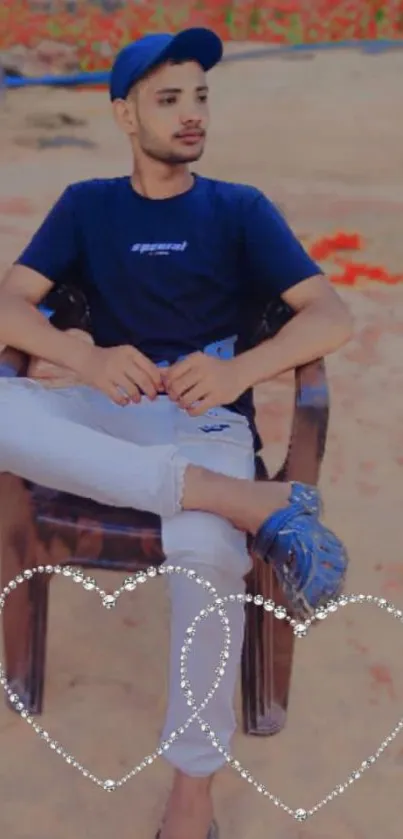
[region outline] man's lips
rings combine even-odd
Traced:
[[[195,143],[201,140],[204,136],[204,132],[194,131],[188,131],[188,132],[177,135],[177,139],[184,142]]]

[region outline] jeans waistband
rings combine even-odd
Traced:
[[[238,336],[234,335],[223,339],[205,346],[202,351],[206,354],[214,357],[227,360],[233,357],[235,352],[235,346]],[[164,360],[157,363],[157,367],[167,367],[174,363]],[[175,361],[180,361],[188,357],[191,353],[180,355]]]

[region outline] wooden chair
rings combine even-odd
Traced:
[[[104,506],[93,501],[42,488],[10,474],[0,473],[0,526],[1,588],[26,569],[39,565],[74,565],[89,569],[99,568],[131,573],[161,564],[164,560],[161,543],[160,519],[152,514]],[[294,642],[294,637],[288,623],[274,619],[273,614],[262,609],[247,608],[242,665],[243,729],[247,734],[268,735],[279,732],[285,724],[290,684]],[[35,575],[7,599],[3,615],[5,667],[9,684],[31,714],[41,714],[43,706],[49,585],[52,575]],[[288,451],[283,465],[273,480],[297,480],[316,485],[325,447],[329,411],[327,386],[324,362],[320,359],[295,370],[295,405]],[[50,293],[44,304],[55,312],[51,322],[62,329],[75,327],[91,331],[86,299],[71,286]],[[280,301],[249,323],[249,347],[275,334],[294,313]],[[254,567],[247,577],[247,592],[253,596],[257,592],[287,606],[270,567],[254,559]],[[0,355],[0,376],[24,376],[27,370],[28,356],[7,347]],[[256,456],[256,479],[269,480],[263,460]]]

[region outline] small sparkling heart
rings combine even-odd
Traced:
[[[85,768],[56,741],[52,739],[49,733],[36,723],[22,703],[19,696],[9,686],[4,674],[4,669],[0,661],[0,684],[3,688],[9,701],[22,718],[51,750],[63,758],[65,762],[99,787],[108,792],[118,789],[150,765],[178,739],[195,720],[199,722],[197,714],[206,707],[214,695],[224,674],[228,655],[229,640],[225,636],[224,645],[219,658],[221,665],[215,672],[217,677],[202,704],[192,712],[182,726],[175,731],[150,755],[119,780],[108,779],[103,781]],[[68,566],[39,566],[19,575],[6,586],[0,594],[0,616],[4,608],[6,599],[19,585],[37,574],[61,573],[65,578],[82,585],[87,592],[93,591],[98,594],[104,607],[109,610],[114,608],[122,591],[135,589],[138,582],[144,583],[160,574],[166,573],[165,569],[149,568],[146,574],[142,573],[133,578],[126,578],[122,587],[112,594],[106,594],[97,584],[93,578],[85,577],[81,571]],[[216,591],[209,581],[196,577],[194,572],[178,566],[170,569],[170,573],[179,573],[193,580],[215,599],[219,600],[222,614],[221,620],[225,630],[229,635],[228,620],[221,599],[216,598]],[[218,749],[220,744],[215,740]],[[188,691],[190,686],[186,685]]]
[[[228,764],[233,768],[250,784],[260,793],[269,799],[273,804],[298,821],[303,822],[314,815],[327,804],[346,791],[353,784],[372,766],[403,728],[403,716],[398,722],[395,727],[380,745],[373,755],[362,761],[359,767],[350,772],[347,779],[342,784],[338,784],[329,794],[310,809],[299,808],[294,811],[277,796],[268,791],[266,787],[255,779],[222,745],[217,734],[210,727],[202,726],[202,718],[198,714],[198,721],[212,743],[225,758]],[[401,611],[383,598],[378,598],[371,595],[343,595],[330,603],[330,608],[323,608],[316,610],[315,618],[322,620],[348,604],[373,604],[401,622]],[[269,602],[269,611],[273,611],[275,618],[288,621],[293,628],[294,634],[300,638],[306,637],[313,620],[309,619],[304,623],[295,621],[282,606],[277,606],[271,601],[264,601],[263,607]],[[191,687],[187,673],[187,658],[190,649],[186,644],[183,649],[182,666],[182,677],[181,688],[187,697],[188,705],[193,708],[195,704],[192,698]],[[229,595],[216,601],[215,605],[207,610],[209,614],[221,609],[224,603],[232,601],[232,597]],[[201,612],[187,629],[187,634],[193,640],[196,633]],[[249,595],[236,595],[237,602],[251,603]],[[252,599],[255,605],[261,606],[259,596],[256,604],[256,597]]]

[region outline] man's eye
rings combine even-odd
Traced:
[[[175,104],[175,103],[177,100],[176,96],[173,95],[165,97],[159,101],[159,104],[164,105],[170,105]]]
[[[208,95],[205,93],[203,94],[199,94],[198,98],[199,102],[206,103],[208,99]]]

